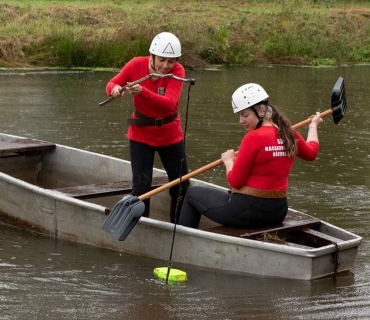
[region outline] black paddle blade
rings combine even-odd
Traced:
[[[332,93],[331,100],[331,104],[333,112],[333,119],[335,124],[338,124],[341,119],[343,118],[347,108],[347,103],[346,99],[345,88],[344,80],[341,76],[337,81],[333,88]]]
[[[128,195],[116,203],[112,210],[106,219],[101,228],[109,234],[118,240],[121,241],[125,240],[126,238],[144,213],[145,207],[144,203],[139,200],[137,196]]]

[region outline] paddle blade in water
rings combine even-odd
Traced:
[[[112,210],[106,219],[101,228],[109,234],[116,238],[117,240],[121,241],[125,240],[140,218],[143,214],[145,209],[144,203],[139,200],[137,196],[128,195],[116,203]]]
[[[168,277],[168,281],[175,282],[183,282],[187,280],[187,276],[186,272],[176,269],[172,269],[171,267],[170,272]],[[167,279],[168,267],[157,267],[159,268],[155,268],[153,272],[158,278],[165,280]]]

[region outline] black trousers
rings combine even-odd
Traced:
[[[161,147],[154,147],[140,142],[130,141],[130,154],[133,179],[133,189],[131,194],[135,196],[139,196],[150,191],[152,181],[155,151],[159,154],[162,163],[170,181],[174,180],[188,173],[186,157],[183,141],[177,144]],[[189,182],[185,181],[169,189],[169,193],[171,197],[170,214],[170,219],[172,223],[179,220],[177,218],[180,212],[183,201],[188,188]],[[144,200],[145,208],[144,217],[149,217],[150,199]]]
[[[185,197],[179,220],[179,224],[194,228],[198,228],[201,217],[203,215],[216,222],[227,227],[244,228],[251,228],[272,226],[280,223],[284,220],[288,210],[287,198],[275,199],[268,199],[255,197],[239,193],[229,193],[224,190],[215,189],[197,186],[190,187]]]

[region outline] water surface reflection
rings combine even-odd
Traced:
[[[231,110],[230,99],[235,89],[246,82],[256,82],[264,86],[270,95],[272,103],[278,105],[295,125],[315,112],[329,110],[331,90],[339,75],[345,78],[349,110],[337,127],[328,116],[319,130],[320,140],[320,156],[314,163],[296,161],[290,180],[289,202],[292,207],[309,213],[363,237],[354,273],[341,277],[334,285],[331,278],[312,282],[282,280],[224,273],[181,265],[175,266],[188,272],[188,280],[185,284],[168,286],[152,276],[154,267],[166,266],[168,262],[131,256],[51,239],[0,224],[0,318],[7,319],[209,319],[365,319],[370,312],[369,214],[369,121],[368,106],[370,102],[368,90],[370,79],[369,66],[340,68],[301,68],[287,67],[265,68],[235,68],[218,71],[189,71],[186,76],[196,78],[196,85],[191,88],[188,115],[186,120],[186,89],[182,97],[182,121],[187,123],[186,145],[190,169],[196,169],[218,159],[224,150],[238,147],[244,132]],[[54,73],[36,72],[0,72],[0,124],[2,132],[44,140],[128,159],[128,149],[125,120],[133,110],[129,97],[114,101],[101,108],[97,104],[106,99],[104,87],[115,72]],[[223,167],[218,167],[203,174],[200,178],[226,186]],[[306,128],[299,131],[306,136]]]

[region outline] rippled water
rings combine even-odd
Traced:
[[[310,282],[243,276],[184,265],[174,266],[188,272],[188,281],[183,284],[167,285],[153,276],[153,268],[160,266],[166,266],[168,262],[117,253],[63,241],[59,241],[0,224],[0,319],[252,319],[368,319],[370,312],[369,188],[370,184],[369,163],[370,155],[369,140],[370,68],[365,66],[336,68],[300,68],[288,67],[266,68],[235,68],[218,71],[191,71],[186,76],[196,78],[196,85],[191,88],[189,108],[186,116],[187,86],[182,97],[182,119],[187,128],[186,145],[190,169],[196,169],[218,159],[225,149],[237,148],[244,133],[231,109],[230,102],[231,95],[236,88],[247,82],[258,82],[270,93],[271,102],[279,106],[295,125],[315,112],[330,109],[331,90],[338,77],[345,77],[349,109],[343,120],[336,126],[328,116],[320,128],[320,156],[313,164],[296,160],[290,180],[289,202],[292,207],[311,214],[363,237],[353,273],[339,278],[334,285],[331,278]],[[54,142],[128,159],[125,120],[133,109],[128,97],[114,101],[104,107],[97,104],[106,99],[104,87],[114,72],[57,73],[23,72],[0,72],[0,127],[2,132]],[[202,179],[226,186],[223,167],[219,167],[202,174]],[[306,136],[306,127],[299,130]]]

